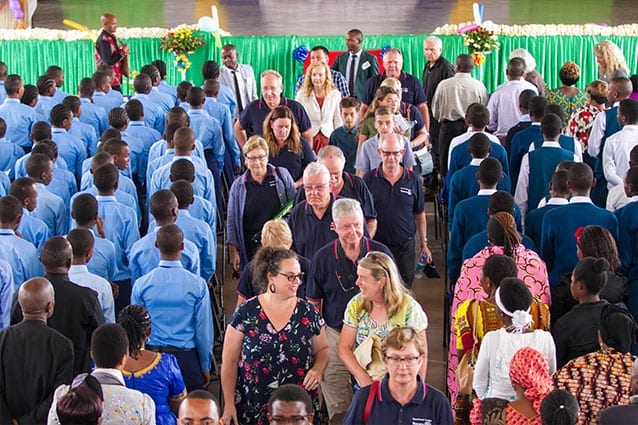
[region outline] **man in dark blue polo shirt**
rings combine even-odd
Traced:
[[[385,136],[380,143],[378,151],[382,162],[379,168],[369,171],[364,177],[364,181],[372,194],[377,211],[378,228],[375,236],[375,240],[382,242],[392,251],[397,262],[397,267],[406,286],[411,287],[416,263],[415,252],[415,233],[419,240],[419,254],[425,254],[431,259],[431,253],[428,247],[427,230],[425,212],[425,204],[421,178],[405,168],[400,161],[404,153],[403,143],[400,135],[392,133]]]
[[[402,71],[403,63],[403,58],[401,50],[397,48],[391,48],[385,52],[383,58],[384,72],[378,75],[369,78],[366,82],[365,88],[361,99],[360,122],[365,116],[366,112],[383,80],[389,77],[397,79],[401,82],[402,92],[401,100],[418,108],[425,122],[426,129],[429,129],[429,114],[424,91],[419,80],[415,77]]]
[[[329,242],[337,238],[337,234],[333,230],[331,208],[334,199],[330,190],[330,174],[325,166],[314,161],[308,165],[304,171],[303,180],[306,200],[296,205],[291,212],[288,221],[293,237],[293,250],[304,257],[311,258],[317,250]]]
[[[333,225],[338,239],[327,244],[317,251],[312,260],[306,291],[306,297],[321,310],[327,325],[326,332],[330,349],[330,367],[325,370],[322,383],[322,390],[330,417],[330,424],[341,424],[352,397],[349,372],[338,357],[337,346],[346,307],[351,298],[359,292],[356,282],[357,276],[356,269],[358,260],[371,251],[380,251],[392,256],[388,248],[382,244],[363,236],[364,232],[364,221],[363,212],[358,201],[346,197],[334,201],[332,208]]]
[[[238,120],[234,123],[234,130],[237,141],[241,149],[249,137],[256,134],[263,137],[263,124],[266,117],[274,107],[282,105],[286,106],[292,111],[301,136],[307,141],[312,140],[310,119],[302,105],[294,100],[285,98],[282,94],[283,88],[282,77],[276,70],[267,70],[261,73],[261,85],[262,97],[248,104],[239,116]]]

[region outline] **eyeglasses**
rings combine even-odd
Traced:
[[[399,157],[403,155],[403,151],[402,150],[398,151],[388,151],[380,150],[382,156],[387,157],[393,156],[395,157]]]
[[[298,274],[287,274],[279,272],[276,274],[286,277],[286,279],[290,282],[292,282],[296,279],[301,280],[303,279],[304,273],[302,272]]]
[[[288,417],[287,418],[281,417],[272,417],[270,418],[270,422],[276,424],[294,424],[292,425],[300,424],[304,424],[309,415],[300,416],[302,415],[298,416]]]
[[[259,161],[263,160],[267,158],[267,155],[253,156],[252,157],[247,155],[245,155],[245,159],[248,161]]]
[[[376,252],[371,251],[366,254],[364,258],[372,261],[380,267],[384,272],[387,276],[390,276],[390,272],[383,263],[380,258]]]
[[[417,355],[419,356],[409,356],[405,357],[395,356],[385,356],[385,358],[388,362],[389,363],[394,366],[398,366],[403,363],[407,366],[414,366],[421,357],[421,355]]]
[[[330,185],[328,184],[317,184],[319,185],[310,186],[304,185],[304,191],[309,193],[316,192],[320,192],[327,188]]]
[[[355,283],[355,279],[353,275],[349,275],[347,279],[347,281],[350,285],[346,288],[343,284],[342,282],[340,273],[336,270],[335,274],[338,282],[344,292],[348,292],[353,290],[357,288],[357,287]]]

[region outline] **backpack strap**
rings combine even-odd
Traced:
[[[363,414],[362,420],[362,424],[365,425],[370,415],[372,407],[374,400],[379,392],[380,388],[380,381],[376,380],[372,383],[370,391],[367,398]]]

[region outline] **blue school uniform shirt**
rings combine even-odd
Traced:
[[[216,265],[217,239],[213,234],[209,226],[205,222],[191,216],[188,210],[182,210],[180,209],[175,223],[182,230],[184,237],[194,243],[198,249],[200,260],[200,275],[204,280],[208,282],[215,272]]]
[[[620,273],[627,277],[630,284],[635,284],[638,279],[638,201],[638,196],[629,197],[629,203],[623,207],[615,211],[615,215],[618,221],[618,227],[623,230],[619,232],[618,239],[618,250],[621,262]]]
[[[206,100],[204,104],[204,109],[210,116],[215,118],[219,121],[222,128],[222,133],[224,140],[226,151],[230,153],[234,166],[241,166],[241,154],[238,143],[235,138],[233,126],[233,117],[228,106],[218,102],[216,98],[210,97],[206,97]]]
[[[81,114],[79,118],[80,121],[91,126],[96,132],[99,137],[108,127],[108,120],[106,112],[103,108],[91,102],[89,98],[80,98],[81,104]]]
[[[0,170],[6,173],[10,179],[15,179],[15,167],[16,161],[24,155],[24,149],[18,145],[11,142],[4,137],[0,139]]]
[[[34,109],[21,103],[19,99],[11,98],[6,98],[0,108],[0,118],[4,119],[7,126],[5,137],[12,142],[22,147],[31,148],[32,142],[29,137],[31,132],[32,125],[37,121],[36,117],[36,113]]]
[[[203,110],[199,109],[192,109],[187,112],[190,118],[190,127],[196,135],[197,139],[201,141],[203,146],[204,150],[212,150],[217,166],[217,171],[221,174],[224,164],[224,160],[225,146],[223,140],[221,124],[217,119],[210,116]]]
[[[81,140],[83,144],[88,157],[95,155],[98,143],[98,138],[96,130],[91,126],[83,122],[78,118],[74,116],[72,123],[69,133],[73,135]]]
[[[210,371],[214,336],[212,308],[208,288],[205,281],[200,277],[184,269],[179,261],[160,261],[158,267],[138,279],[132,290],[131,303],[140,305],[146,308],[152,316],[152,332],[148,341],[148,345],[171,346],[181,349],[197,348],[201,371]],[[170,287],[170,291],[165,290]]]
[[[162,134],[164,133],[165,125],[165,116],[166,114],[162,107],[157,104],[150,99],[149,96],[150,95],[138,93],[131,98],[139,100],[143,104],[144,117],[144,121],[149,127],[153,128]]]
[[[87,159],[87,152],[81,140],[71,134],[66,130],[62,128],[54,128],[52,130],[52,139],[57,144],[59,156],[63,158],[68,168],[76,177],[79,181],[82,175],[82,162]]]
[[[102,92],[96,91],[93,96],[93,103],[98,106],[102,108],[107,116],[111,109],[118,107],[122,105],[122,100],[118,100],[115,96]],[[109,93],[114,92],[114,90],[110,90]]]
[[[44,184],[40,183],[36,183],[36,188],[38,192],[38,201],[36,209],[31,213],[35,216],[43,221],[48,227],[50,236],[61,236],[68,233],[68,221],[69,213],[67,208],[62,199],[48,190]]]
[[[18,231],[22,235],[23,239],[33,244],[38,252],[40,251],[44,243],[48,240],[50,236],[48,228],[44,222],[30,213],[26,208],[23,208],[23,214],[22,219],[18,227]]]
[[[13,274],[14,291],[17,291],[22,283],[31,278],[43,275],[42,265],[39,261],[36,248],[29,242],[17,236],[13,229],[0,229],[0,258],[10,264]]]

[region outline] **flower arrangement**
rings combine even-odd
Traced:
[[[162,39],[160,45],[160,50],[165,50],[176,55],[181,56],[191,53],[206,43],[200,37],[196,37],[191,29],[184,27],[179,27],[174,31],[168,32]]]
[[[487,29],[481,26],[478,26],[464,33],[464,45],[467,46],[470,53],[488,53],[499,48],[498,38],[493,31]]]
[[[629,24],[614,26],[591,23],[579,25],[553,24],[504,25],[496,24],[490,21],[484,21],[481,26],[492,31],[499,36],[527,36],[531,37],[546,36],[638,36],[638,24]],[[446,24],[435,29],[433,34],[438,35],[457,35],[463,29],[476,23],[474,22],[465,22],[458,24]]]
[[[191,66],[191,62],[185,54],[174,54],[173,57],[173,61],[174,65],[179,72],[183,72],[190,68]]]

